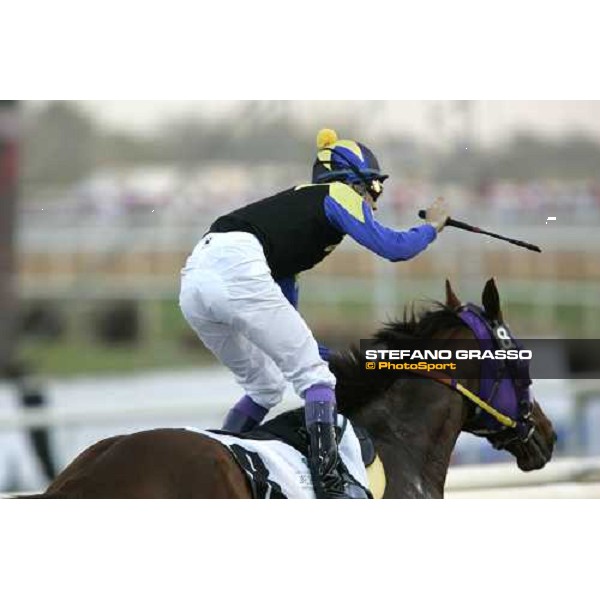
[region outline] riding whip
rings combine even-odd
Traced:
[[[489,236],[498,239],[503,240],[507,242],[527,249],[533,251],[541,253],[542,251],[539,247],[530,243],[496,234],[454,219],[448,218],[445,225],[472,232]],[[418,216],[424,220],[426,217],[426,210],[419,210]]]

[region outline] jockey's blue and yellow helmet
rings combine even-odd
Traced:
[[[369,183],[375,181],[383,182],[388,176],[382,173],[377,159],[371,150],[362,143],[352,140],[340,140],[333,129],[321,129],[317,136],[317,156],[313,168],[312,183],[325,183],[333,181],[341,181],[347,183]]]

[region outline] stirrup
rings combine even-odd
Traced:
[[[319,479],[317,475],[313,475],[313,484],[315,492],[315,496],[319,499],[370,499],[369,495],[360,485],[345,477],[338,471],[336,466],[336,472],[328,474],[325,479],[328,480],[326,484],[323,483],[323,478]]]

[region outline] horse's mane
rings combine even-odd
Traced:
[[[343,414],[351,413],[386,391],[398,377],[394,371],[379,372],[375,378],[372,371],[364,370],[359,346],[354,345],[345,351],[333,353],[330,359],[330,366],[337,379],[336,395],[339,411]],[[387,349],[396,349],[403,340],[417,338],[427,339],[442,331],[465,326],[455,310],[439,302],[433,302],[433,307],[416,314],[413,305],[409,309],[405,308],[402,320],[388,322],[369,339],[374,340],[376,346]]]

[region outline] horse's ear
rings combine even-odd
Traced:
[[[502,321],[502,314],[500,306],[500,300],[499,295],[494,278],[490,278],[486,283],[482,295],[482,303],[486,314],[489,319],[492,320]]]
[[[455,310],[459,308],[462,304],[455,294],[448,279],[446,279],[445,287],[446,289],[446,306]]]

